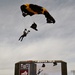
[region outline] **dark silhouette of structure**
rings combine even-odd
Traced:
[[[47,60],[47,61],[32,61],[32,60],[29,60],[29,61],[20,61],[20,62],[15,63],[15,74],[14,75],[40,75],[42,72],[44,72],[45,69],[46,68],[46,71],[48,69],[49,70],[49,67],[48,68],[46,66],[48,66],[47,64],[49,64],[52,63],[56,65],[53,65],[53,67],[55,67],[57,71],[58,66],[59,66],[61,73],[61,74],[58,75],[67,75],[67,63],[63,61],[60,60],[54,60],[54,61],[52,60],[52,61],[49,61]],[[43,65],[43,67],[42,66],[41,67],[37,68],[38,66],[37,64]],[[57,66],[57,68],[55,66]],[[55,75],[54,73],[53,75]],[[57,64],[56,63],[57,63]],[[55,71],[55,70],[54,70]],[[48,71],[49,72],[49,71]],[[49,74],[49,73],[48,73]]]
[[[29,29],[28,32],[26,28],[23,32],[23,35],[20,36],[19,40],[22,41],[24,37],[28,36],[27,35],[30,31]]]
[[[55,60],[53,63],[53,66],[56,66],[57,64],[57,62]]]

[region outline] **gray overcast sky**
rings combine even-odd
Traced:
[[[14,64],[19,61],[24,60],[58,60],[62,60],[67,62],[68,69],[69,71],[73,69],[75,69],[75,50],[75,0],[0,0],[0,74],[3,75],[9,75],[9,74],[13,75],[14,73]],[[56,22],[55,24],[47,24],[44,16],[43,15],[39,15],[31,16],[33,17],[28,16],[24,18],[21,13],[20,8],[21,5],[26,3],[30,3],[37,4],[46,8],[54,18],[55,18]],[[18,40],[22,33],[25,28],[29,29],[31,32],[26,36],[22,42],[18,41]],[[34,22],[36,22],[38,26],[38,32],[35,31],[31,29],[30,28],[30,25]]]

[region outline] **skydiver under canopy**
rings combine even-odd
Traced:
[[[24,37],[28,36],[27,35],[30,31],[29,29],[28,32],[26,28],[23,32],[23,35],[20,36],[19,40],[22,41]]]
[[[46,9],[40,6],[33,4],[23,4],[22,6],[21,4],[21,8],[20,6],[22,13],[22,14],[24,17],[28,15],[32,16],[36,14],[41,14],[45,15],[47,23],[55,23],[55,20]]]

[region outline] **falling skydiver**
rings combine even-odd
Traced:
[[[19,40],[22,41],[24,37],[28,36],[27,35],[30,31],[29,29],[28,32],[26,28],[23,32],[24,33],[20,36]]]

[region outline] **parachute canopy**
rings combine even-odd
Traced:
[[[22,14],[24,17],[28,15],[32,16],[36,14],[43,14],[46,18],[47,23],[55,23],[55,20],[46,9],[40,6],[33,4],[23,4],[22,6],[21,4],[21,8],[20,6],[22,13]]]
[[[38,31],[37,26],[38,25],[34,22],[30,27],[35,30]]]

